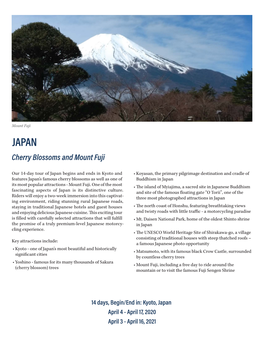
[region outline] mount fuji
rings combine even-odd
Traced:
[[[158,80],[162,80],[163,84],[163,88],[167,90],[177,88],[182,91],[187,91],[194,88],[198,89],[208,83],[219,93],[226,91],[230,91],[230,89],[235,83],[234,79],[222,73],[206,69],[197,69],[169,60],[149,51],[123,36],[119,34],[99,34],[78,45],[83,56],[71,63],[86,70],[92,77],[99,74],[102,79],[118,79],[125,84],[132,84],[139,81],[144,82],[152,82]]]

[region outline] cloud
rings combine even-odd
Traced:
[[[136,43],[149,50],[165,58],[196,68],[207,68],[222,72],[234,77],[243,73],[250,69],[251,61],[251,45],[252,41],[251,22],[251,16],[230,16],[226,15],[222,16],[214,15],[178,16],[116,15],[94,15],[88,16],[84,15],[74,16],[19,16],[13,20],[15,27],[24,20],[25,23],[30,20],[34,20],[45,21],[56,27],[60,28],[61,32],[70,37],[79,44],[95,35],[102,33],[122,34]]]

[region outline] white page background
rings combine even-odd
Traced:
[[[244,4],[224,1],[218,4],[206,1],[183,4],[164,2],[157,7],[150,3],[143,7],[141,2],[90,5],[87,1],[76,3],[65,1],[63,5],[48,1],[39,5],[30,1],[19,3],[15,1],[5,12],[5,19],[2,14],[1,37],[5,53],[1,56],[4,84],[1,88],[3,96],[1,139],[2,162],[1,179],[2,184],[1,203],[1,303],[3,341],[21,341],[111,340],[157,340],[168,338],[174,340],[189,341],[193,340],[260,341],[264,339],[262,324],[263,320],[263,255],[261,247],[263,235],[262,205],[263,201],[263,124],[261,100],[263,73],[261,66],[261,36],[258,31],[263,31],[262,17],[255,2]],[[11,46],[11,14],[253,14],[254,97],[253,122],[211,122],[118,123],[114,122],[62,123],[32,122],[29,129],[13,129],[10,118],[11,96],[10,86]],[[126,250],[135,248],[134,231],[134,171],[250,171],[251,199],[250,204],[253,208],[251,229],[254,236],[252,257],[238,257],[236,272],[231,274],[136,273],[133,269],[134,255]],[[11,171],[105,171],[122,171],[125,181],[125,211],[123,228],[79,229],[73,237],[71,229],[63,227],[49,237],[58,239],[66,245],[71,245],[74,237],[76,244],[117,246],[118,251],[113,257],[115,266],[78,266],[57,271],[20,272],[13,269],[12,233],[10,228],[11,206]],[[91,305],[91,300],[172,300],[172,306],[157,308],[157,325],[107,325],[109,317],[106,307]],[[62,162],[11,162],[11,156],[14,152],[11,146],[13,138],[25,137],[25,134],[38,138],[37,154],[106,154],[105,162],[100,163]],[[118,309],[136,309],[132,305]]]

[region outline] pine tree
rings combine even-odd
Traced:
[[[207,98],[214,99],[217,93],[214,89],[215,88],[211,87],[209,83],[206,83],[205,85],[200,88],[199,93],[201,94],[205,94]]]
[[[242,75],[242,76],[236,78],[236,85],[231,88],[232,89],[233,101],[238,104],[242,105],[243,111],[243,117],[245,121],[252,121],[252,71],[248,71],[247,73]]]
[[[66,63],[82,55],[77,45],[69,38],[65,36],[57,29],[45,23],[37,22],[24,25],[13,33],[12,38],[12,109],[20,113],[29,120],[34,121],[46,121],[51,119],[55,116],[60,119],[62,113],[74,111],[76,113],[80,105],[80,99],[74,91],[68,91],[76,88],[74,86],[80,84],[90,78],[89,74],[83,69]],[[86,113],[87,119],[90,113]]]
[[[248,71],[247,73],[242,75],[242,76],[236,78],[236,85],[231,88],[234,100],[237,103],[247,105],[251,107],[252,107],[252,71]]]

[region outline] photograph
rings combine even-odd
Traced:
[[[205,121],[252,121],[252,16],[248,15],[191,15],[149,15],[125,15],[90,16],[82,15],[26,16],[14,15],[12,19],[12,121],[117,121],[124,122]]]

